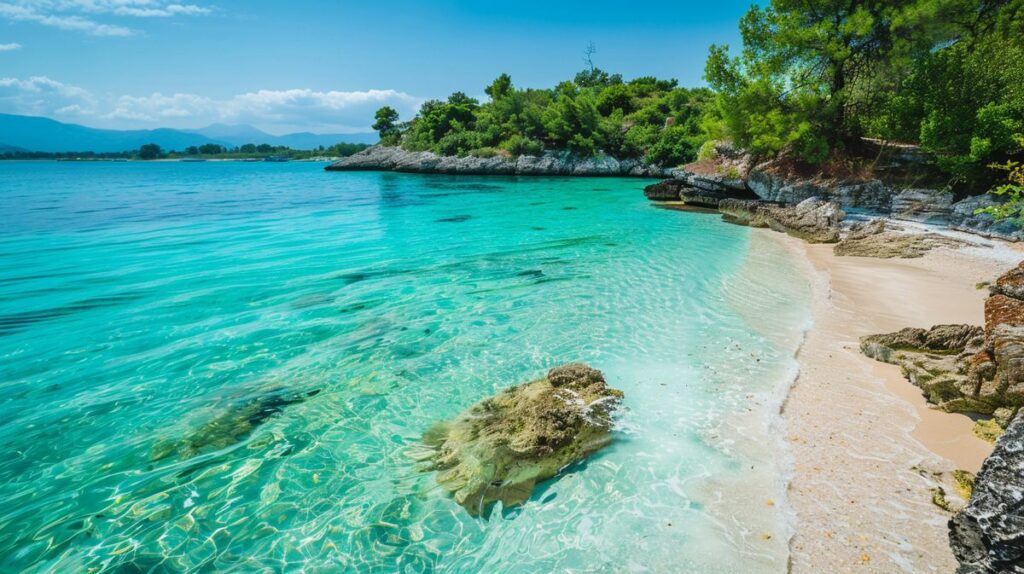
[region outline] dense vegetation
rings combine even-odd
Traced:
[[[738,57],[726,46],[712,46],[704,73],[710,88],[682,89],[674,82],[645,77],[627,81],[592,66],[552,89],[516,89],[508,75],[501,75],[485,90],[489,100],[482,103],[458,91],[444,101],[428,100],[414,119],[402,124],[393,108],[380,109],[374,125],[385,144],[451,155],[537,154],[550,149],[643,158],[652,163],[669,166],[693,160],[705,140],[728,140],[765,158],[783,153],[809,163],[868,160],[864,137],[917,144],[933,154],[953,189],[974,194],[991,188],[1004,173],[993,167],[1024,159],[1024,152],[1016,136],[1024,131],[1024,0],[773,0],[766,6],[753,6],[739,23],[743,44]]]
[[[813,163],[827,161],[838,153],[857,154],[862,136],[916,143],[936,156],[939,167],[951,176],[951,184],[974,190],[987,188],[996,174],[988,165],[1010,160],[1021,151],[1013,136],[1024,129],[1024,0],[824,0],[817,2],[774,0],[766,8],[754,7],[741,19],[742,56],[732,58],[726,46],[712,46],[705,75],[717,95],[706,125],[710,136],[728,138],[757,153],[773,154],[788,150]]]
[[[460,92],[454,93],[444,101],[432,100],[425,102],[415,118],[404,124],[398,123],[398,114],[387,106],[378,111],[374,128],[379,131],[382,142],[415,151],[429,150],[444,155],[536,155],[548,149],[569,150],[585,155],[601,151],[620,158],[643,158],[652,164],[675,165],[693,160],[705,138],[699,121],[713,94],[706,88],[679,88],[676,81],[644,77],[626,81],[592,66],[552,89],[517,89],[508,74],[503,74],[484,90],[490,99],[483,103]]]

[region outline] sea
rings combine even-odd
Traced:
[[[324,163],[2,161],[0,176],[0,572],[310,572],[453,573],[786,572],[792,518],[785,494],[790,465],[779,410],[798,370],[794,357],[810,321],[810,285],[791,253],[767,232],[728,224],[715,214],[660,209],[643,198],[644,179],[455,176],[323,171]],[[527,503],[471,517],[413,457],[426,430],[507,387],[542,377],[551,366],[580,361],[599,369],[623,394],[611,445],[538,486]]]

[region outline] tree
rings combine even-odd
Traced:
[[[399,113],[394,109],[388,106],[385,106],[377,110],[375,117],[375,123],[371,126],[374,130],[378,131],[382,145],[396,145],[398,142],[399,133],[396,125],[399,118]]]
[[[255,144],[249,143],[248,144],[244,144],[238,149],[242,153],[249,154],[253,154],[257,152],[257,148]]]
[[[140,147],[138,154],[139,158],[143,160],[152,160],[158,158],[162,152],[160,145],[150,143],[152,144],[145,144]]]
[[[739,22],[743,45],[742,58],[730,58],[727,47],[712,46],[706,69],[706,80],[721,96],[718,109],[722,125],[740,144],[768,154],[793,145],[808,160],[821,161],[831,147],[854,143],[863,132],[864,117],[870,117],[886,90],[911,62],[922,57],[943,40],[954,38],[958,30],[952,18],[979,1],[975,0],[774,0],[766,7],[753,6]]]
[[[511,78],[508,74],[504,73],[493,81],[491,85],[485,88],[485,92],[494,102],[506,97],[512,92],[512,82]]]

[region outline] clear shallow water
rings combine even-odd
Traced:
[[[320,164],[183,164],[0,162],[0,477],[0,571],[30,571],[588,572],[785,571],[788,533],[774,415],[795,367],[792,357],[809,313],[807,285],[784,250],[714,216],[656,210],[642,197],[640,179],[483,178],[323,172]],[[542,375],[548,367],[576,359],[591,363],[627,394],[613,445],[538,489],[527,505],[475,520],[445,496],[407,456],[425,429],[501,388]],[[242,441],[190,458],[160,455],[187,434],[256,397],[320,393],[278,409]]]

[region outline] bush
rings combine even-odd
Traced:
[[[541,142],[516,134],[498,146],[502,149],[508,151],[511,155],[516,156],[525,155],[538,156],[543,153],[544,147]]]

